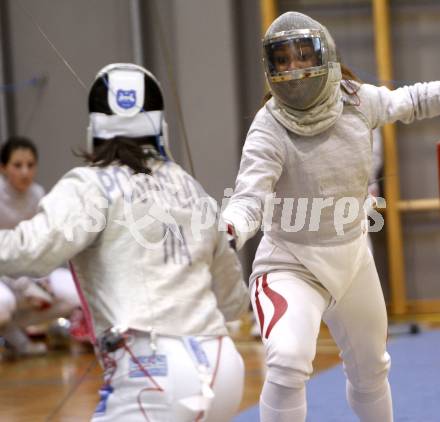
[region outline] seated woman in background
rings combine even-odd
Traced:
[[[23,329],[28,326],[49,321],[60,316],[67,316],[80,305],[79,299],[71,275],[67,269],[59,268],[52,272],[48,277],[37,279],[22,277],[16,280],[6,277],[0,277],[0,335],[4,338],[8,356],[26,356],[45,353],[47,349],[44,343],[31,342]],[[10,137],[1,148],[0,156],[1,164],[0,187],[0,229],[13,229],[23,220],[29,219],[37,213],[39,200],[44,196],[44,189],[34,181],[38,160],[38,152],[35,146],[29,139],[22,137]]]

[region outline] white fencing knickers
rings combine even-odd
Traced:
[[[315,356],[317,339],[322,319],[326,322],[334,339],[341,350],[345,373],[351,389],[361,394],[367,394],[385,390],[390,362],[390,358],[386,350],[387,326],[387,317],[383,295],[373,259],[369,253],[360,264],[343,297],[335,303],[328,291],[318,284],[301,278],[301,273],[279,271],[262,275],[255,280],[251,289],[253,308],[259,324],[266,353],[266,361],[268,368],[266,380],[290,388],[301,389],[312,373],[312,363]]]
[[[231,420],[238,410],[242,397],[244,377],[244,367],[242,359],[229,337],[196,337],[200,350],[196,345],[195,354],[191,352],[181,337],[172,337],[158,336],[155,342],[157,349],[154,355],[149,335],[145,333],[130,332],[124,346],[113,352],[101,354],[105,369],[104,384],[100,391],[101,398],[92,420],[94,422],[118,422],[122,421],[139,422],[226,422]],[[204,386],[195,355],[207,360],[209,366],[210,380],[209,384],[214,394],[205,412],[199,410],[199,405],[207,402],[203,397]]]

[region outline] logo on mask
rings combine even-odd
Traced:
[[[118,106],[119,106],[124,109],[128,109],[133,108],[136,104],[136,91],[134,90],[123,90],[119,89],[117,92],[117,98],[116,98]]]

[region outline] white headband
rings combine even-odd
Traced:
[[[90,126],[91,134],[94,138],[109,139],[119,136],[125,136],[131,138],[149,136],[157,136],[161,134],[162,126],[162,116],[163,112],[160,110],[154,110],[156,111],[142,112],[132,116],[110,115],[102,113],[90,113]]]

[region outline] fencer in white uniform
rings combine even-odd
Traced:
[[[64,268],[58,268],[47,276],[37,280],[24,276],[16,280],[6,277],[0,278],[0,334],[6,340],[6,344],[8,356],[26,356],[44,353],[46,349],[45,344],[31,342],[23,330],[30,325],[47,322],[59,317],[68,317],[73,310],[80,306],[79,298],[72,278],[69,271]],[[21,137],[12,137],[3,144],[1,150],[0,201],[0,229],[13,229],[22,221],[33,217],[37,212],[39,200],[44,196],[44,189],[34,181],[38,158],[38,153],[36,147],[29,139]]]
[[[110,65],[99,72],[89,94],[90,125],[89,130],[90,153],[84,156],[90,165],[70,170],[41,201],[39,212],[33,219],[23,222],[13,231],[0,231],[0,274],[16,276],[25,271],[37,276],[48,272],[65,260],[69,260],[87,306],[84,311],[91,326],[98,357],[104,369],[104,384],[100,392],[101,399],[93,418],[94,422],[122,421],[179,422],[194,421],[225,422],[233,417],[241,400],[244,377],[243,361],[227,333],[225,321],[237,319],[250,303],[237,255],[229,245],[225,231],[217,231],[217,225],[203,226],[204,218],[217,217],[211,199],[197,182],[171,159],[166,143],[162,93],[156,78],[144,68],[130,64]]]
[[[440,114],[440,82],[421,83],[392,90],[353,81],[349,70],[337,62],[334,41],[324,26],[307,16],[296,12],[288,12],[277,18],[270,26],[263,41],[265,72],[272,96],[258,112],[250,128],[244,146],[234,193],[223,215],[234,231],[238,249],[262,227],[264,235],[256,254],[250,284],[253,308],[259,322],[266,353],[267,375],[260,399],[261,422],[300,422],[306,419],[305,382],[310,378],[321,320],[325,321],[341,351],[347,382],[347,397],[350,405],[362,422],[391,422],[393,418],[391,395],[387,376],[391,359],[386,351],[387,317],[383,295],[374,262],[366,243],[364,205],[371,166],[372,144],[372,129],[399,120],[406,123]]]

